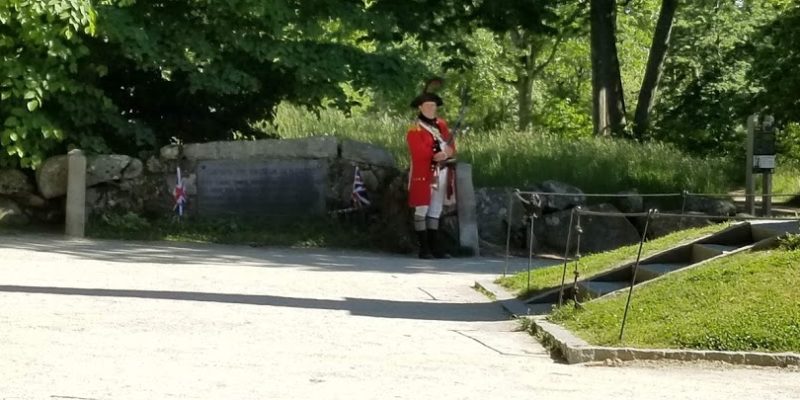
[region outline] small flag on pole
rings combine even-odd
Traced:
[[[358,209],[369,206],[371,203],[368,197],[367,191],[360,173],[360,169],[356,165],[355,170],[354,179],[351,197],[354,208]]]
[[[174,209],[177,213],[179,217],[183,216],[185,205],[187,201],[185,190],[185,185],[182,179],[180,167],[177,167],[177,178],[176,185],[174,191],[174,198],[175,204]]]

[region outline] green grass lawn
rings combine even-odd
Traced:
[[[561,282],[563,271],[563,264],[532,270],[530,289],[527,289],[528,276],[526,271],[518,273],[516,275],[500,278],[497,282],[522,298],[527,297],[541,290],[558,286]],[[586,278],[628,262],[635,261],[639,244],[622,247],[608,252],[592,254],[581,258],[579,264],[580,279]],[[679,231],[647,242],[643,245],[642,257],[650,255],[721,230],[730,224],[724,223]],[[568,263],[567,279],[569,280],[573,278],[574,260]]]
[[[798,287],[800,280],[800,250],[770,250],[770,251],[736,254],[635,288],[622,344],[618,339],[627,292],[586,303],[581,311],[568,304],[554,311],[550,319],[565,326],[582,338],[595,345],[617,346],[621,345],[648,348],[681,348],[736,351],[800,352],[800,294]]]

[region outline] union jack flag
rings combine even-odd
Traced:
[[[185,184],[182,179],[181,175],[181,171],[179,167],[177,169],[177,179],[175,188],[173,193],[175,202],[174,209],[177,213],[179,217],[183,216],[184,209],[187,199],[185,189]]]
[[[351,197],[353,205],[353,207],[358,209],[369,206],[371,203],[368,197],[367,191],[362,178],[360,170],[356,165],[355,170],[354,179]]]

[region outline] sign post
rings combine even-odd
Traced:
[[[746,190],[746,200],[745,209],[748,214],[755,215],[755,190],[753,173],[763,174],[762,187],[762,215],[767,217],[771,216],[772,189],[772,176],[776,163],[776,142],[774,122],[774,118],[768,115],[761,117],[756,113],[748,117],[747,128],[747,135]]]

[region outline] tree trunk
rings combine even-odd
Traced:
[[[645,73],[639,95],[635,114],[633,131],[636,138],[642,139],[647,131],[649,126],[649,114],[655,102],[657,90],[667,53],[669,45],[673,23],[678,1],[676,0],[662,0],[659,18],[654,32],[654,36],[649,55]]]
[[[530,66],[532,57],[529,57],[527,64],[523,66],[522,74],[520,73],[517,80],[518,102],[518,127],[519,131],[525,131],[530,126],[532,119],[532,98],[533,78]]]
[[[596,135],[619,135],[624,133],[625,119],[625,108],[616,43],[615,21],[616,17],[616,0],[591,0],[590,6],[591,20],[591,44],[593,99],[593,121]]]
[[[519,131],[526,131],[533,121],[532,112],[533,101],[532,96],[533,84],[536,79],[548,65],[550,65],[555,58],[558,48],[565,38],[565,33],[561,32],[551,47],[549,55],[541,63],[537,64],[536,59],[545,46],[546,41],[529,34],[512,31],[511,36],[512,42],[519,48],[525,48],[526,53],[521,66],[515,68],[516,78],[515,83],[518,95],[518,127]],[[568,21],[573,21],[578,15],[577,10],[573,15],[568,18]]]
[[[532,121],[532,92],[535,75],[535,59],[538,52],[538,47],[532,43],[527,46],[525,59],[521,67],[517,69],[517,74],[516,87],[518,95],[518,127],[519,131],[525,131],[530,125]]]
[[[517,83],[518,97],[518,103],[519,107],[518,114],[518,127],[519,131],[525,131],[530,125],[532,121],[532,92],[533,80],[531,76],[526,75],[524,76],[520,76]]]

